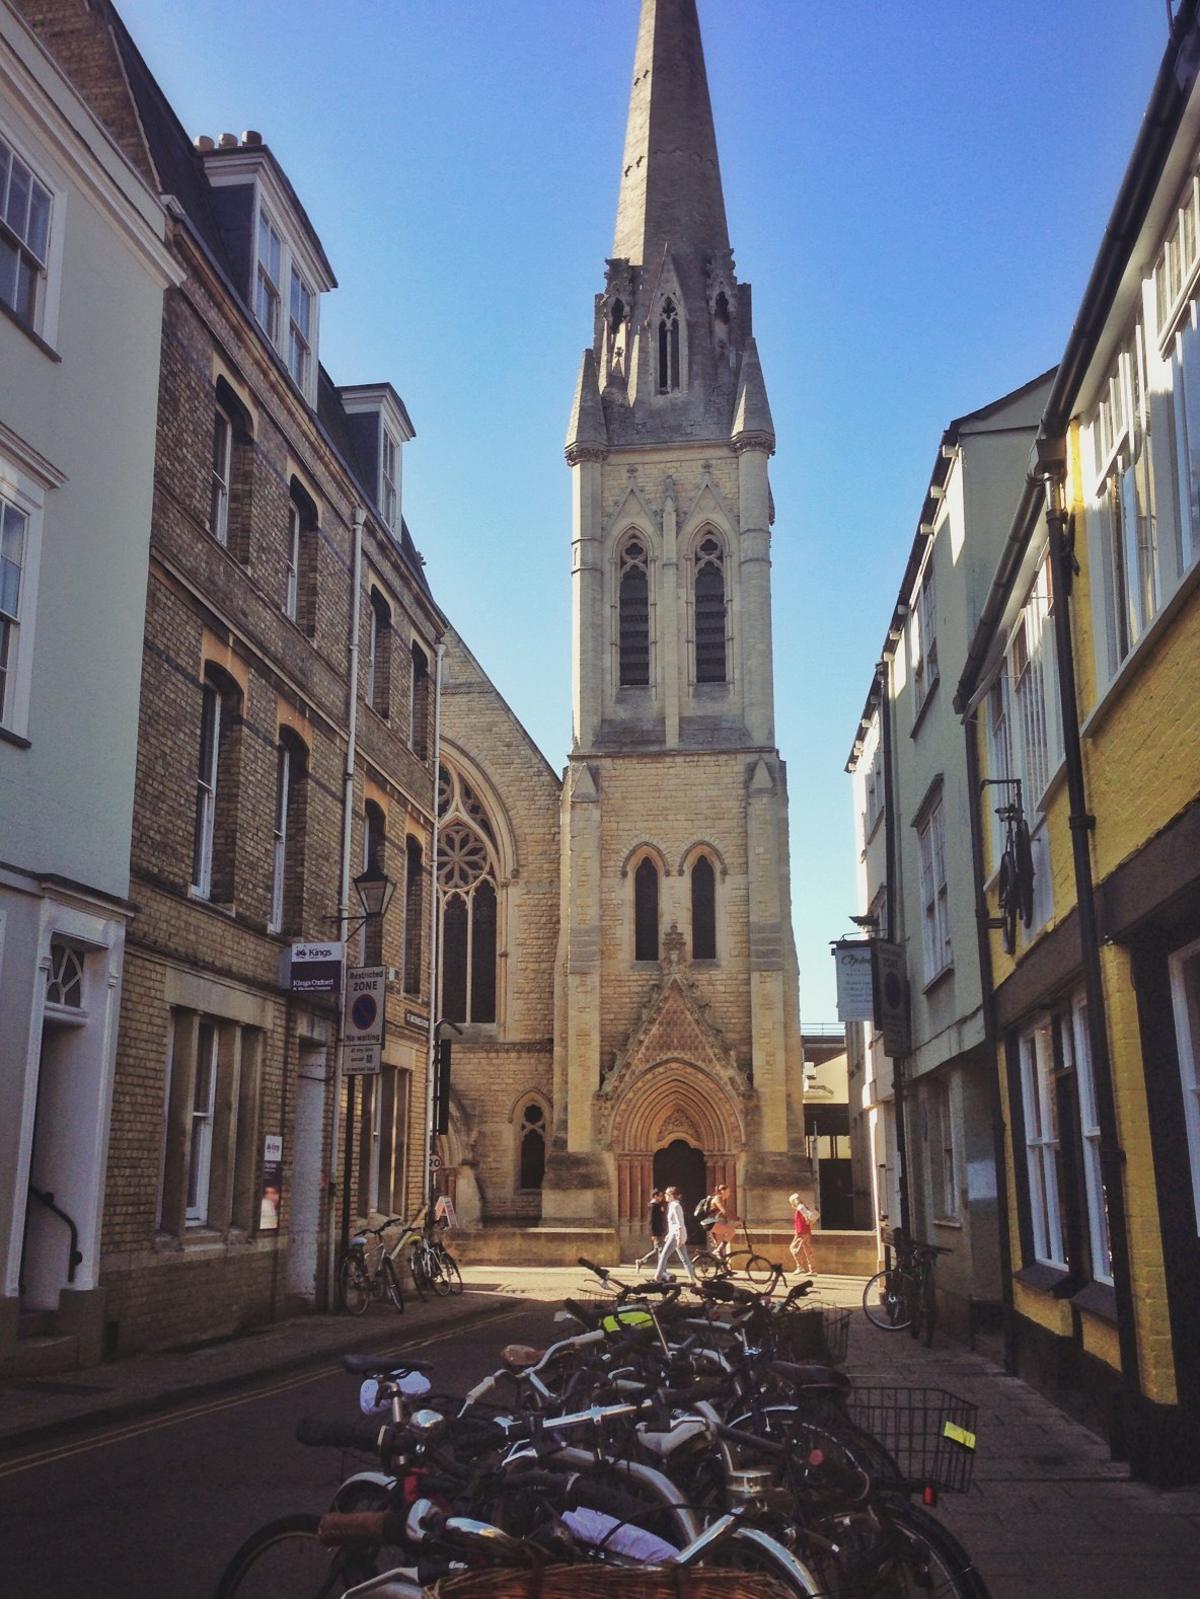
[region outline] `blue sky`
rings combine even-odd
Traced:
[[[794,913],[806,1023],[834,1019],[829,945],[855,908],[849,781],[842,772],[906,559],[940,434],[948,421],[1024,383],[1061,354],[1166,42],[1166,0],[699,0],[727,205],[739,275],[755,287],[755,326],[779,440],[773,471],[777,738],[790,773]],[[440,601],[556,769],[564,764],[570,736],[569,481],[561,450],[571,392],[610,245],[639,0],[204,0],[117,0],[120,13],[190,133],[260,130],[284,165],[321,236],[341,286],[322,303],[321,357],[338,383],[391,380],[404,396],[418,431],[405,453],[405,510]]]

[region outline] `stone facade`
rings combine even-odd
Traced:
[[[812,1191],[813,1171],[803,1151],[802,1062],[790,904],[786,777],[774,741],[769,565],[773,514],[767,468],[775,437],[752,329],[749,286],[738,283],[730,249],[695,4],[644,0],[613,254],[578,379],[566,449],[572,473],[573,741],[561,798],[560,863],[539,862],[539,885],[554,883],[559,916],[552,969],[548,963],[549,907],[522,922],[512,916],[512,882],[501,886],[502,990],[535,981],[543,1010],[554,982],[553,1052],[539,1057],[550,1137],[539,1206],[543,1224],[613,1228],[615,1248],[640,1238],[651,1182],[678,1181],[690,1199],[721,1178],[733,1186],[744,1214],[760,1224],[785,1221],[790,1190]],[[523,770],[514,771],[466,694],[448,683],[445,705],[447,748],[492,790],[496,815],[522,816],[530,802]],[[455,1077],[460,1106],[480,1126],[478,1149],[511,1137],[511,1067],[472,1042]],[[503,1189],[504,1167],[478,1160],[485,1221],[533,1213],[526,1194]],[[496,1031],[515,1031],[500,1002]]]

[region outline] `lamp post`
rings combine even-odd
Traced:
[[[352,882],[362,908],[362,916],[345,930],[346,942],[370,923],[381,921],[390,905],[396,886],[382,869],[373,851],[366,867]],[[340,1242],[342,1255],[348,1249],[350,1229],[350,1196],[356,1116],[357,1076],[347,1074],[347,1102],[343,1159],[342,1204]],[[342,1016],[345,1012],[345,990],[343,985]]]

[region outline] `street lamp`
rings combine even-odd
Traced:
[[[364,911],[360,926],[383,916],[389,908],[396,886],[379,865],[377,857],[373,855],[365,870],[352,881]]]

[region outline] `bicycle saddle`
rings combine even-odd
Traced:
[[[850,1381],[843,1372],[831,1367],[817,1364],[798,1364],[781,1360],[773,1360],[768,1363],[768,1370],[792,1383],[798,1388],[832,1387],[848,1393],[850,1387]]]

